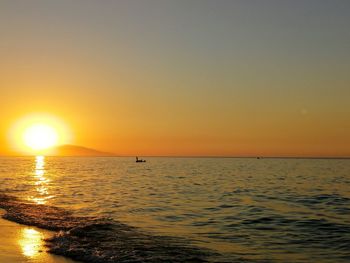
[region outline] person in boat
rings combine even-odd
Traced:
[[[145,160],[139,159],[137,156],[136,158],[136,162],[147,162]]]

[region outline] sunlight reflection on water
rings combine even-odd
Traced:
[[[23,255],[27,256],[28,257],[35,257],[42,251],[43,247],[43,234],[32,228],[24,228],[21,233],[21,236],[18,242],[21,247]]]
[[[36,196],[30,196],[28,199],[38,204],[46,204],[48,199],[51,199],[53,196],[49,194],[48,184],[49,184],[51,180],[45,177],[45,157],[43,156],[36,156],[35,160],[35,164],[34,177],[36,179],[34,183],[36,191],[38,195]]]
[[[348,246],[350,241],[349,221],[350,205],[350,160],[291,159],[187,158],[148,158],[146,164],[136,164],[133,158],[60,158],[39,156],[35,158],[2,158],[0,164],[2,171],[0,182],[1,190],[5,192],[38,204],[53,205],[72,211],[75,215],[110,218],[157,234],[188,238],[194,244],[218,251],[229,259],[238,256],[256,263],[262,260],[288,262],[349,262]]]

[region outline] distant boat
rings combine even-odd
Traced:
[[[136,162],[146,162],[146,160],[140,159],[137,157],[136,158]]]

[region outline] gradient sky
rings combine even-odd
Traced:
[[[35,112],[47,112],[64,120],[74,133],[73,143],[119,154],[142,155],[249,155],[350,156],[350,1],[328,0],[273,0],[228,0],[178,0],[72,1],[0,0],[0,153],[7,154],[11,149],[7,137],[10,126],[24,115]]]

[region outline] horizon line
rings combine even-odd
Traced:
[[[261,159],[350,159],[350,156],[297,156],[293,155],[289,156],[264,156],[260,155],[252,156],[228,155],[120,155],[116,154],[104,155],[60,155],[30,154],[16,155],[0,155],[0,157],[33,157],[37,156],[54,157],[100,157],[104,158],[105,157],[128,158],[135,158],[135,156],[141,157],[154,158],[232,158]]]

